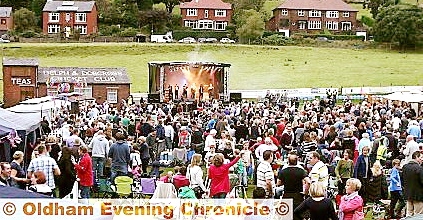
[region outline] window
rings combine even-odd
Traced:
[[[306,23],[308,22],[304,21],[299,21],[298,24],[299,29],[303,30],[306,29]]]
[[[192,21],[186,20],[185,23],[185,25],[183,26],[187,27],[191,27],[193,29],[197,29],[198,27],[198,21]]]
[[[187,16],[197,16],[197,9],[187,9]]]
[[[215,24],[215,30],[226,30],[227,22],[220,21],[216,21]]]
[[[71,16],[70,13],[66,13],[65,20],[67,22],[69,22],[71,20]]]
[[[57,13],[49,13],[49,22],[59,22],[59,15],[61,14]]]
[[[351,22],[342,22],[341,25],[342,30],[345,31],[347,30],[351,30],[352,28]]]
[[[287,16],[288,14],[288,10],[286,9],[282,9],[282,16]]]
[[[52,34],[59,33],[60,31],[60,25],[56,25],[57,24],[53,25],[48,25],[48,34]]]
[[[75,29],[80,31],[80,34],[87,34],[87,26],[83,25],[77,25],[76,24]]]
[[[74,88],[74,92],[81,93],[83,94],[83,98],[87,99],[92,98],[92,87],[90,86],[86,87],[79,88],[77,87]]]
[[[87,21],[86,17],[86,13],[76,13],[75,16],[75,22],[85,22]]]
[[[343,12],[343,17],[350,17],[350,13],[348,12]]]
[[[108,89],[107,92],[107,101],[110,103],[117,103],[118,99],[118,90],[116,89]]]
[[[329,22],[326,22],[326,28],[329,30],[338,30],[338,22],[331,21],[327,21]]]
[[[4,25],[6,24],[6,19],[1,19],[1,24]]]
[[[226,17],[226,10],[215,10],[215,17]]]
[[[198,29],[213,29],[213,21],[205,20],[200,20],[198,23]]]
[[[326,17],[329,18],[338,18],[339,16],[339,15],[338,11],[327,11],[326,13]]]
[[[321,21],[309,21],[308,24],[308,29],[321,29]]]
[[[298,10],[297,13],[298,16],[304,16],[305,15],[304,10]]]
[[[205,10],[204,13],[204,18],[208,18],[208,10]]]
[[[309,17],[321,17],[321,11],[314,10],[310,10],[312,11],[309,11]]]

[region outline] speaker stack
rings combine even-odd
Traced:
[[[238,103],[242,102],[242,94],[240,93],[230,93],[230,102],[233,102]]]

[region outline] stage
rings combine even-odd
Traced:
[[[154,103],[155,102],[166,103],[170,101],[198,101],[198,102],[216,99],[224,101],[229,101],[228,84],[228,80],[230,64],[220,63],[196,62],[149,62],[149,95]]]

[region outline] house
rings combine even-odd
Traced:
[[[67,38],[73,31],[78,29],[81,35],[89,35],[98,32],[98,14],[97,7],[95,1],[56,1],[48,0],[45,5],[43,9],[43,34],[54,34],[65,33]]]
[[[190,2],[185,2],[180,4],[181,13],[182,17],[182,27],[190,27],[195,30],[203,30],[224,31],[231,20],[233,11],[230,3],[226,3],[220,0],[193,0]]]
[[[353,8],[342,0],[286,0],[285,2],[273,10],[273,16],[267,24],[267,29],[272,31],[283,32],[288,37],[296,32],[308,32],[306,33],[320,32],[325,29],[334,33],[338,33],[346,31],[354,31],[358,28],[356,18],[358,10]]]
[[[14,25],[13,22],[12,11],[12,7],[0,7],[0,34],[3,34],[13,29]]]

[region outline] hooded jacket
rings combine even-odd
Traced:
[[[97,135],[93,137],[93,138],[88,147],[92,149],[92,157],[98,157],[105,158],[109,151],[109,142],[104,135]]]

